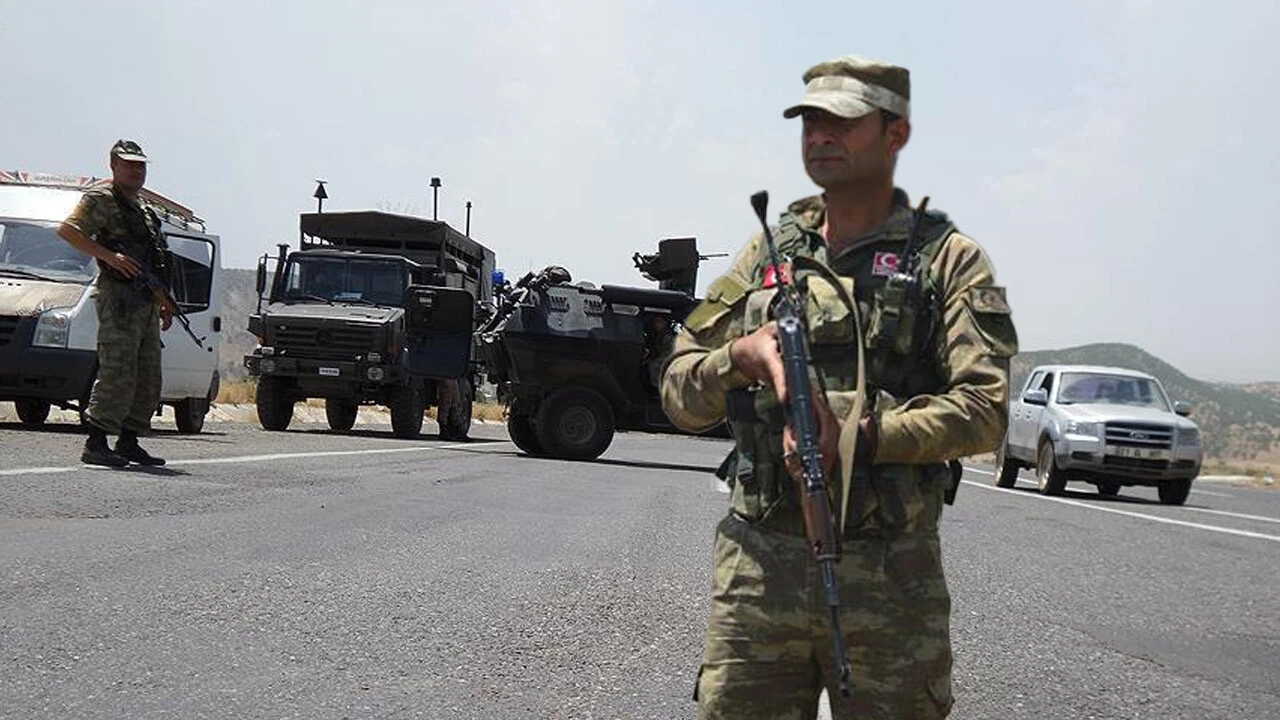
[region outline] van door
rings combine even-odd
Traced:
[[[196,336],[202,338],[203,350],[183,328],[182,321],[176,316],[170,329],[162,334],[162,402],[174,402],[186,398],[206,398],[209,392],[214,371],[217,367],[219,342],[219,295],[220,273],[216,272],[219,261],[216,243],[208,238],[170,233],[167,237],[171,252],[170,283],[174,297]]]

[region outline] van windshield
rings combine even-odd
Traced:
[[[5,218],[0,218],[0,276],[15,276],[66,282],[77,282],[86,283],[93,280],[97,270],[96,263],[92,257],[71,246],[56,234],[57,223]]]
[[[405,283],[403,263],[388,260],[352,259],[298,256],[289,260],[284,276],[283,297],[284,301],[305,301],[348,302],[359,304],[400,305],[403,299]]]

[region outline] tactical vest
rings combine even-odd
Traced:
[[[941,325],[940,290],[928,272],[932,259],[955,229],[944,213],[930,211],[921,216],[914,277],[918,291],[913,292],[903,276],[896,276],[908,236],[888,235],[829,259],[823,238],[803,230],[790,213],[783,215],[775,236],[779,256],[791,266],[791,276],[805,300],[811,378],[823,392],[835,416],[843,420],[856,405],[859,329],[863,330],[866,383],[864,402],[869,411],[919,394],[938,392],[944,386],[935,362],[937,335]],[[731,510],[742,519],[793,534],[805,534],[797,484],[782,466],[782,431],[785,424],[784,411],[770,387],[758,385],[728,392],[726,415],[736,446],[720,472],[732,487]],[[953,476],[946,464],[854,466],[847,520],[843,524],[846,536],[936,531],[936,522]],[[747,335],[766,323],[778,287],[764,280],[775,272],[763,256],[756,261],[755,285],[746,292],[742,333]],[[843,500],[841,469],[838,463],[827,483],[838,518]]]

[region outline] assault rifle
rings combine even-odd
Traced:
[[[131,282],[146,288],[154,296],[161,301],[170,303],[174,310],[174,316],[180,323],[187,333],[200,348],[204,349],[203,337],[198,337],[192,329],[189,320],[172,294],[167,284],[161,281],[142,259],[120,247],[117,251],[133,260],[140,269],[140,273],[132,278]]]
[[[820,567],[826,600],[831,612],[835,666],[839,669],[839,688],[842,695],[848,698],[850,669],[846,661],[839,619],[840,604],[835,569],[841,551],[821,456],[815,403],[809,380],[804,309],[804,302],[791,279],[785,277],[776,246],[766,219],[768,192],[761,191],[751,196],[751,203],[764,228],[764,234],[779,289],[773,307],[784,369],[787,397],[785,416],[796,437],[798,457],[804,480],[804,487],[801,499],[803,518],[809,542]]]

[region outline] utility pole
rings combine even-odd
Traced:
[[[432,177],[430,181],[430,186],[432,187],[433,195],[433,221],[438,219],[437,211],[438,207],[438,190],[441,185],[441,181],[439,177]]]
[[[322,210],[323,200],[328,197],[324,187],[326,181],[317,178],[317,186],[313,195],[317,200],[317,212],[321,214]]]

